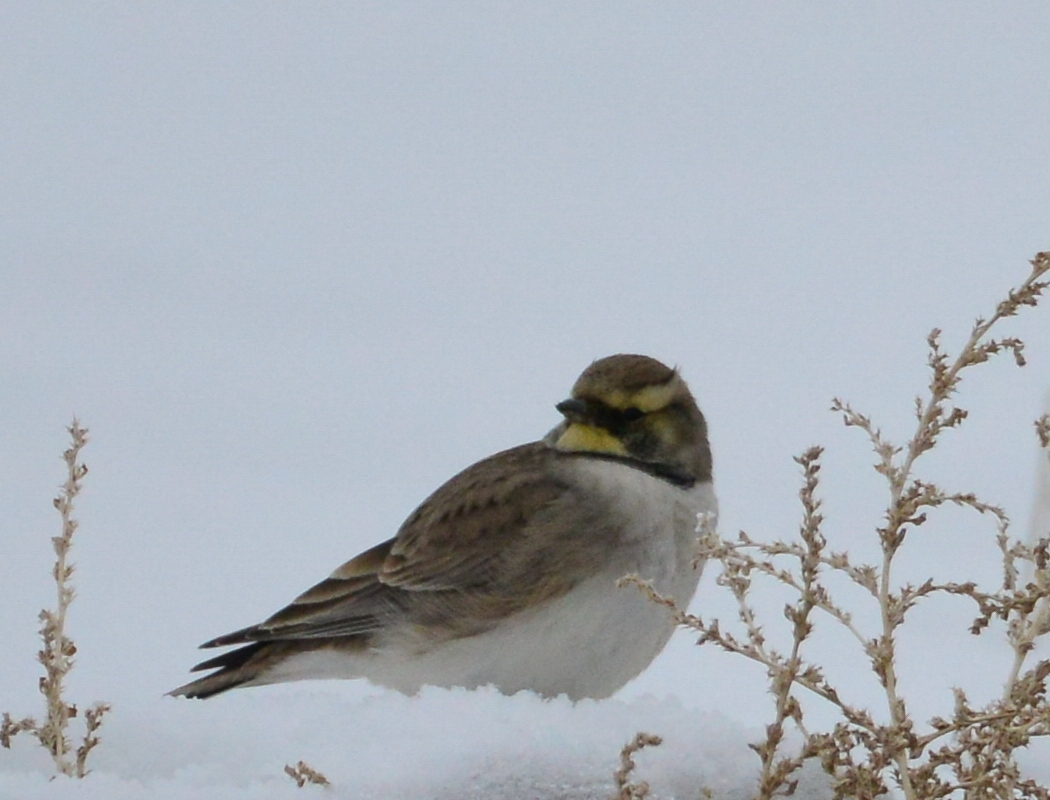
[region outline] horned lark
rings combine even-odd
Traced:
[[[692,598],[701,572],[694,559],[698,513],[716,513],[705,421],[680,373],[645,355],[615,355],[592,363],[577,380],[569,398],[556,406],[565,419],[539,441],[506,450],[469,467],[442,486],[409,516],[394,537],[358,555],[264,622],[205,642],[204,648],[244,645],[194,667],[215,672],[174,690],[171,695],[205,698],[235,687],[317,678],[362,678],[412,694],[423,685],[475,687],[491,683],[505,694],[527,689],[548,697],[566,693],[571,699],[608,697],[648,666],[670,638],[675,625],[668,609],[616,584],[625,573],[636,573],[683,606]]]

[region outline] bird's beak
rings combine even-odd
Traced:
[[[584,422],[588,415],[588,406],[585,400],[570,398],[561,402],[556,405],[556,409],[570,422]]]

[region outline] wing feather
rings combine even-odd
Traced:
[[[613,531],[603,530],[589,506],[549,462],[561,456],[539,442],[499,453],[467,469],[442,486],[411,514],[395,537],[350,560],[263,623],[211,640],[205,647],[260,641],[368,636],[403,620],[447,631],[450,636],[469,635],[522,608],[568,591],[579,579],[599,568]]]

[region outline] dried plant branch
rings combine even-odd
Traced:
[[[1031,519],[1031,532],[1028,538],[1036,544],[1026,561],[1038,564],[1032,577],[1040,588],[1050,587],[1050,575],[1044,567],[1048,560],[1047,551],[1037,552],[1039,540],[1050,537],[1050,411],[1035,421],[1035,429],[1042,452],[1036,500]],[[1036,611],[1032,616],[1030,627],[1022,636],[1038,637],[1050,631],[1050,600],[1044,600],[1039,603]],[[1047,397],[1047,407],[1050,408],[1050,396]],[[1004,556],[1004,561],[1010,560]],[[1038,568],[1041,563],[1044,568]]]
[[[88,774],[87,757],[100,740],[96,734],[110,705],[103,703],[96,704],[85,713],[86,732],[81,744],[74,750],[67,734],[70,719],[78,715],[78,708],[64,699],[64,680],[73,667],[77,649],[71,638],[66,635],[66,621],[68,610],[76,594],[70,582],[75,570],[69,556],[78,523],[73,516],[75,499],[81,490],[81,482],[89,469],[79,461],[80,452],[88,442],[87,431],[75,417],[68,430],[73,441],[63,456],[67,469],[67,478],[53,504],[60,514],[62,522],[62,533],[51,540],[57,558],[51,573],[56,586],[56,607],[52,610],[44,609],[40,613],[42,647],[37,657],[46,672],[39,682],[39,689],[45,698],[47,716],[41,724],[29,717],[16,722],[5,712],[0,723],[0,746],[11,747],[11,738],[21,732],[29,732],[49,751],[60,774],[81,778]]]
[[[4,712],[0,721],[0,746],[8,750],[11,746],[11,742],[12,738],[23,731],[30,732],[34,732],[37,726],[36,720],[29,718],[25,718],[17,721],[12,718],[8,712]]]
[[[325,786],[329,786],[330,782],[324,775],[310,766],[305,761],[301,760],[295,765],[286,765],[283,771],[294,780],[299,788],[304,787],[307,783]]]
[[[1045,413],[1033,423],[1041,446],[1045,450],[1050,451],[1050,413]]]
[[[75,706],[66,703],[63,698],[65,677],[72,668],[76,647],[70,638],[65,635],[66,616],[75,593],[70,583],[75,567],[68,559],[73,537],[78,525],[72,514],[75,499],[81,488],[81,481],[87,472],[86,466],[78,463],[79,452],[87,443],[86,432],[75,419],[69,430],[72,437],[72,446],[63,453],[67,468],[67,479],[54,503],[62,518],[62,535],[51,539],[57,559],[52,574],[56,586],[57,602],[55,611],[44,610],[39,614],[43,646],[37,657],[45,669],[45,677],[41,680],[40,690],[47,700],[47,718],[37,734],[42,744],[50,750],[59,769],[65,774],[73,774],[73,768],[66,756],[71,747],[65,734],[69,719],[77,714]]]
[[[662,744],[661,737],[642,732],[635,734],[634,739],[623,747],[620,754],[620,768],[613,773],[617,789],[615,800],[643,800],[650,795],[650,785],[644,781],[637,783],[631,782],[631,776],[636,766],[634,755],[649,746],[658,746]]]
[[[718,620],[688,614],[636,576],[627,576],[622,583],[635,585],[652,600],[669,608],[678,623],[699,633],[699,644],[712,644],[765,666],[776,707],[764,741],[753,745],[762,767],[755,797],[764,800],[793,793],[796,773],[806,759],[817,759],[833,779],[835,798],[877,798],[895,789],[910,800],[953,797],[1050,799],[1050,790],[1022,777],[1013,754],[1037,737],[1050,736],[1050,704],[1046,699],[1050,662],[1028,663],[1037,639],[1050,631],[1050,534],[1029,545],[1011,539],[1006,512],[968,492],[947,492],[915,475],[917,460],[936,446],[943,432],[962,424],[968,411],[952,404],[965,370],[1005,351],[1020,365],[1024,365],[1023,344],[1018,338],[989,338],[994,325],[1037,303],[1050,283],[1050,253],[1039,253],[1028,276],[986,319],[978,318],[957,357],[953,359],[942,349],[939,329],[928,336],[930,377],[926,395],[915,400],[916,431],[902,447],[888,440],[869,418],[837,398],[832,405],[846,425],[864,430],[876,454],[875,470],[886,480],[889,493],[884,519],[875,531],[882,555],[879,565],[855,565],[847,554],[828,550],[818,491],[821,448],[812,448],[796,460],[803,469],[802,520],[797,541],[754,542],[742,532],[736,541],[725,540],[700,520],[698,557],[721,564],[717,584],[729,590],[737,604],[740,634],[725,629]],[[899,688],[897,634],[918,602],[937,594],[968,598],[978,609],[970,631],[978,635],[994,622],[1004,623],[1014,658],[1000,700],[975,709],[962,690],[955,689],[952,715],[932,718],[926,726],[916,723]],[[928,514],[949,503],[992,518],[1003,565],[1003,583],[991,591],[970,582],[896,584],[892,570],[910,534],[926,522]],[[885,722],[845,699],[816,664],[807,663],[803,655],[814,628],[814,610],[850,632],[882,690],[886,706]],[[772,580],[792,590],[797,598],[783,609],[792,639],[786,655],[770,646],[750,599],[755,577]],[[861,632],[849,611],[833,598],[822,578],[828,570],[844,575],[874,603],[880,620],[874,635]],[[830,703],[842,717],[829,731],[810,732],[805,725],[799,689]],[[796,753],[782,754],[789,724],[801,734],[803,744]],[[1050,414],[1035,423],[1042,447],[1050,449]],[[1022,585],[1018,564],[1028,564],[1034,577]]]

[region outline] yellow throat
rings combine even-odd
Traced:
[[[555,444],[557,449],[570,452],[595,452],[626,456],[628,453],[622,441],[603,428],[576,422],[571,423]]]

